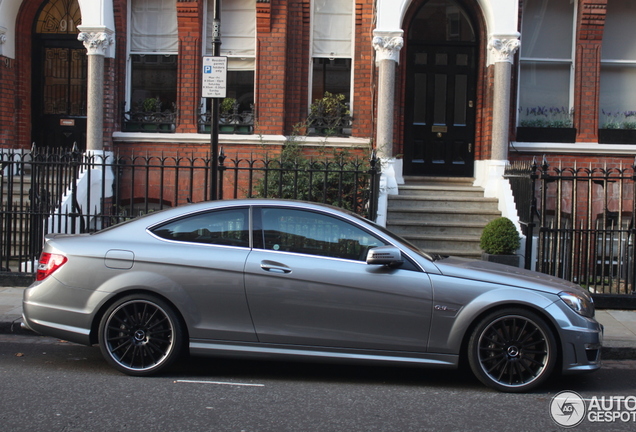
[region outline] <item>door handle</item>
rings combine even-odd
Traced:
[[[270,261],[262,261],[260,265],[261,269],[268,272],[285,274],[290,273],[291,273],[292,270],[288,267],[282,264]]]

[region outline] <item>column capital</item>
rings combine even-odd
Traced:
[[[497,35],[491,36],[488,44],[488,48],[491,54],[494,63],[503,62],[513,63],[514,56],[520,46],[519,34],[515,35]]]
[[[7,29],[1,26],[0,27],[0,55],[3,55],[3,51],[2,47],[7,41],[7,37],[6,32],[7,34]]]
[[[82,41],[87,51],[87,55],[98,55],[110,57],[110,48],[114,43],[113,32],[103,29],[98,30],[86,28],[79,28],[81,32],[78,35],[78,40]]]
[[[383,60],[391,60],[397,63],[399,62],[399,53],[404,44],[403,33],[402,31],[380,31],[376,30],[373,32],[374,36],[372,42],[372,44],[376,52],[376,63],[377,63]]]

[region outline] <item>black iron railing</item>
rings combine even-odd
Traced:
[[[534,161],[528,164],[513,164],[508,167],[505,175],[510,181],[521,222],[527,236],[526,267],[530,268],[533,263],[538,271],[560,277],[579,284],[595,294],[636,294],[636,257],[634,253],[636,202],[636,165],[608,167],[551,166],[545,158],[540,166]],[[532,250],[536,246],[536,260],[531,262]]]
[[[0,271],[33,272],[45,234],[53,232],[66,233],[91,232],[158,209],[178,206],[186,203],[209,200],[211,196],[211,159],[208,153],[183,155],[134,155],[90,153],[83,154],[77,151],[38,149],[34,148],[29,151],[3,149],[0,153],[0,174],[2,185],[0,196]],[[221,199],[267,197],[298,199],[327,203],[349,209],[370,218],[375,218],[379,177],[379,165],[374,157],[366,161],[350,159],[326,159],[305,164],[287,162],[274,158],[231,159],[221,155],[218,168],[219,176],[217,196]]]

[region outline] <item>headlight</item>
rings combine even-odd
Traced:
[[[577,313],[585,317],[594,318],[594,305],[591,297],[585,296],[584,294],[575,292],[560,292],[559,296],[569,307]]]

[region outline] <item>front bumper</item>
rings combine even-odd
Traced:
[[[562,373],[567,374],[596,371],[601,367],[601,357],[604,327],[593,318],[587,318],[579,315],[562,302],[557,302],[547,308],[549,313],[557,319],[558,332],[560,337],[562,360]]]

